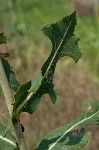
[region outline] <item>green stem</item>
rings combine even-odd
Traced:
[[[4,95],[6,101],[7,107],[9,111],[10,116],[12,113],[13,108],[11,104],[12,100],[13,102],[13,97],[11,89],[9,85],[8,79],[7,79],[4,68],[2,63],[2,59],[0,57],[0,81]]]
[[[2,58],[0,58],[0,81],[4,95],[6,102],[9,112],[11,121],[12,121],[12,119],[13,105],[11,105],[12,101],[13,101],[13,97],[11,89],[6,75],[2,62]],[[16,137],[18,146],[20,150],[27,150],[26,144],[24,139],[21,127],[20,121],[17,119],[16,118],[16,122],[13,122],[15,123],[11,122],[13,123],[13,125],[15,132]]]

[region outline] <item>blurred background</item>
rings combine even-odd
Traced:
[[[8,52],[11,54],[8,59],[11,65],[17,76],[17,79],[22,83],[26,82],[34,77],[38,73],[40,68],[46,59],[49,55],[51,50],[51,43],[47,37],[42,34],[41,30],[45,25],[59,20],[65,16],[71,13],[76,9],[78,17],[78,24],[76,27],[75,34],[81,39],[79,45],[83,53],[83,58],[75,65],[74,61],[69,58],[65,58],[61,59],[57,66],[55,74],[54,81],[56,85],[59,92],[59,101],[53,106],[48,95],[43,96],[41,105],[39,109],[35,114],[31,115],[24,113],[21,116],[21,121],[25,128],[25,136],[29,150],[33,150],[35,147],[48,132],[55,128],[63,125],[68,123],[77,117],[80,113],[82,109],[82,103],[85,101],[95,100],[99,100],[99,0],[27,0],[0,0],[0,32],[3,32],[7,39],[7,45],[0,45],[0,52]],[[87,129],[92,132],[91,142],[90,146],[90,150],[99,150],[99,126],[92,126]],[[2,92],[2,90],[0,87],[0,123],[7,124],[8,120],[8,113],[7,109]]]

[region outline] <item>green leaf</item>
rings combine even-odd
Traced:
[[[42,140],[40,144],[36,150],[57,150],[55,149],[60,150],[64,149],[67,150],[71,149],[71,150],[75,149],[76,150],[83,147],[87,145],[89,141],[88,140],[90,136],[88,133],[85,133],[85,128],[90,125],[98,125],[99,123],[99,101],[93,101],[91,102],[85,102],[83,105],[83,110],[81,114],[77,119],[62,127],[56,129],[51,132]]]
[[[20,83],[18,82],[12,69],[7,61],[8,60],[2,59],[3,67],[4,65],[5,72],[7,76],[7,78],[9,82],[10,86],[15,92],[19,89]],[[2,33],[0,33],[0,44],[5,43],[6,43],[6,37],[2,35],[4,34]]]
[[[35,90],[36,92],[41,84],[42,80],[42,73],[40,73],[35,77],[34,76],[33,80],[31,80],[31,86],[29,91],[32,92],[36,93],[35,92]]]
[[[82,129],[83,130],[82,128],[80,132],[77,136],[76,134],[76,136],[72,135],[72,132],[70,132],[65,136],[64,137],[61,141],[56,144],[55,145],[55,146],[50,149],[50,145],[54,142],[56,142],[54,141],[58,138],[54,138],[50,140],[45,140],[47,139],[42,140],[41,144],[38,146],[39,147],[34,150],[43,150],[41,149],[46,150],[63,150],[61,149],[66,150],[81,150],[81,148],[87,148],[87,150],[88,150],[89,141],[90,135],[89,133],[83,133]]]
[[[46,61],[43,65],[41,69],[41,73],[31,81],[29,83],[30,85],[31,86],[26,88],[27,83],[23,85],[22,84],[22,89],[24,89],[24,86],[23,88],[24,85],[26,90],[21,91],[21,86],[19,90],[16,94],[15,97],[14,111],[15,110],[17,114],[18,115],[21,111],[25,111],[29,113],[32,113],[36,111],[41,101],[42,95],[46,93],[50,96],[53,103],[55,103],[57,100],[57,91],[54,85],[53,80],[55,69],[57,63],[59,59],[65,56],[69,56],[70,57],[76,62],[81,58],[82,54],[78,46],[78,43],[79,39],[73,34],[76,24],[76,12],[74,12],[69,16],[64,17],[61,21],[57,22],[54,24],[49,25],[43,28],[42,30],[45,35],[49,37],[52,43],[52,50],[50,55]],[[22,93],[23,92],[24,97],[20,97],[20,93],[21,95]]]
[[[6,127],[4,127],[4,126],[0,124],[0,149],[3,150],[18,150],[18,148],[16,146],[16,140],[14,136],[10,133],[10,131],[7,132],[6,136],[3,136],[4,133],[6,129]]]
[[[6,45],[6,37],[2,34],[4,33],[0,33],[0,44],[1,44],[5,43]]]
[[[19,88],[20,86],[20,84],[17,80],[13,71],[11,67],[6,59],[2,59],[2,62],[6,75],[9,82],[10,87],[16,92]]]

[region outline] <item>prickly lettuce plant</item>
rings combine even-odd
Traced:
[[[57,22],[47,26],[42,29],[43,33],[51,40],[52,46],[52,50],[48,58],[42,66],[37,76],[31,80],[24,84],[18,82],[12,69],[6,58],[9,55],[6,53],[0,53],[0,78],[1,84],[9,111],[10,117],[10,121],[14,127],[15,133],[15,137],[12,135],[10,130],[5,128],[3,125],[0,125],[0,146],[2,146],[2,150],[27,150],[27,149],[23,135],[23,125],[20,124],[20,114],[23,112],[27,112],[31,114],[35,112],[39,107],[42,100],[42,94],[49,94],[50,97],[53,104],[57,103],[57,91],[55,86],[53,82],[54,73],[55,71],[56,65],[59,59],[65,56],[69,56],[76,62],[81,58],[82,54],[79,48],[78,43],[79,39],[74,34],[75,27],[77,23],[76,16],[76,12],[74,12],[70,15],[65,17],[61,20]],[[83,110],[81,114],[77,119],[62,127],[60,127],[50,132],[41,142],[37,147],[36,150],[63,150],[61,149],[68,150],[75,150],[83,148],[89,149],[89,145],[90,133],[85,131],[85,128],[90,125],[99,125],[99,101],[93,101],[91,102],[85,102],[83,105]],[[6,43],[6,39],[1,32],[0,37],[0,44]],[[11,90],[14,91],[12,96]]]

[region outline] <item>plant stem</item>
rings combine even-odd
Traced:
[[[22,125],[20,124],[20,120],[18,118],[13,124],[15,131],[15,132],[17,139],[18,147],[20,147],[20,150],[27,150],[26,142],[25,141],[22,130]]]
[[[6,102],[9,112],[11,120],[12,122],[12,118],[13,106],[11,103],[12,103],[14,98],[13,99],[13,95],[8,81],[4,68],[2,63],[2,59],[0,57],[0,81],[4,95]],[[21,126],[20,122],[17,118],[15,123],[11,122],[13,123],[13,126],[14,128],[17,141],[18,147],[20,150],[27,150],[26,144],[24,139],[23,134],[21,127]]]
[[[13,100],[13,97],[10,86],[9,85],[5,72],[2,62],[2,60],[0,57],[0,80],[2,88],[6,102],[8,110],[9,110],[9,114],[11,115],[13,108],[11,104]]]

